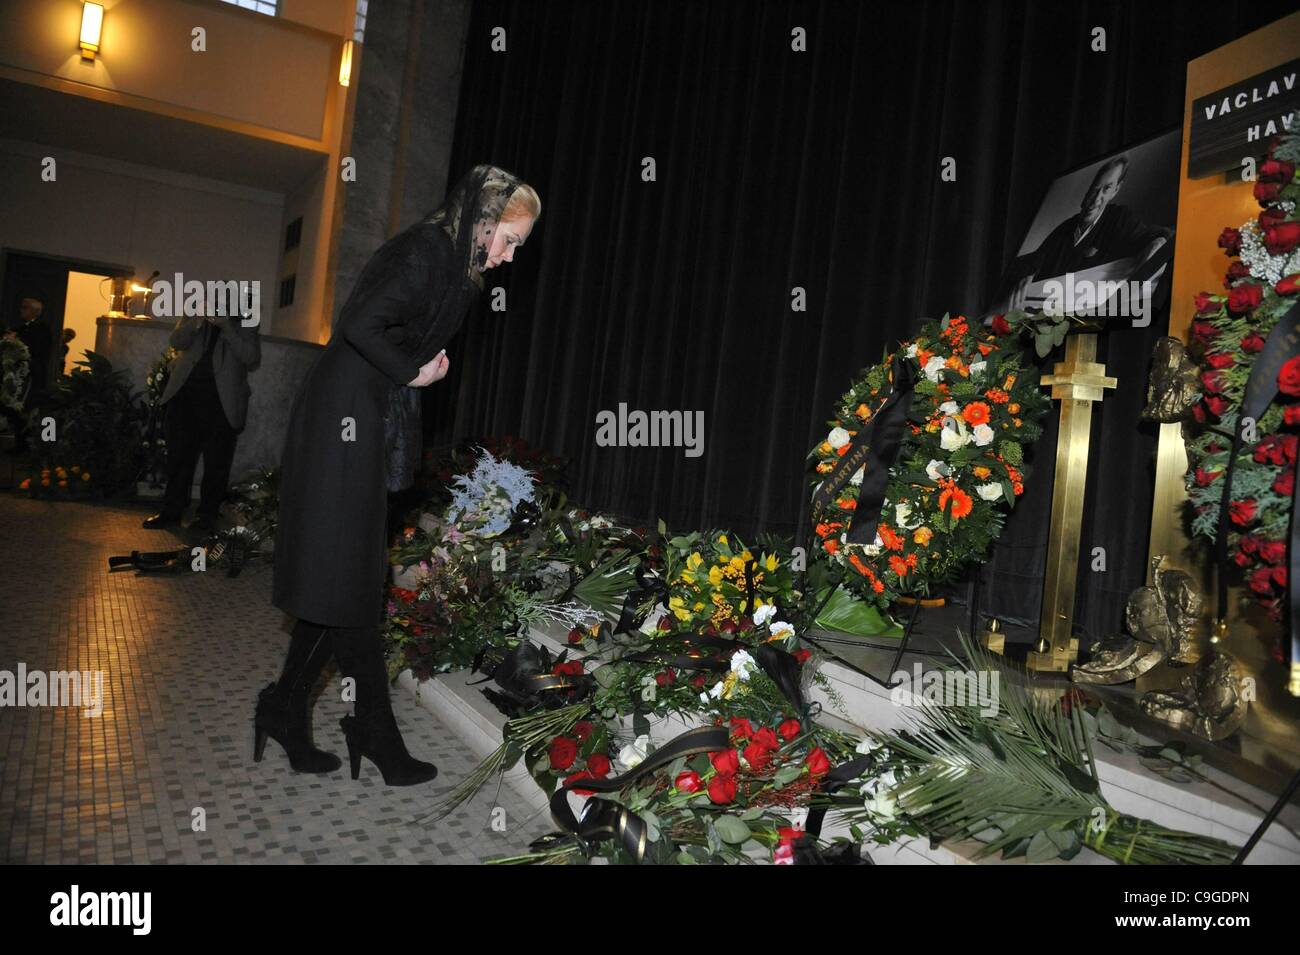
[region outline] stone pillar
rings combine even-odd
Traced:
[[[385,240],[442,202],[448,188],[449,166],[458,103],[465,34],[469,19],[469,0],[371,0],[361,58],[349,154],[356,159],[357,180],[347,184],[339,242],[333,314],[334,322],[366,261]]]

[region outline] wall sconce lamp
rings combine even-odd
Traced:
[[[101,35],[104,11],[102,4],[88,1],[83,3],[80,37],[79,42],[82,59],[93,60],[100,47]]]
[[[352,39],[347,39],[343,47],[339,73],[339,84],[344,87],[348,87],[350,83],[352,65],[354,42]]]

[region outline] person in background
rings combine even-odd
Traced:
[[[67,359],[70,349],[70,342],[76,338],[76,330],[66,326],[61,333],[61,367],[65,375],[67,372]]]
[[[245,326],[237,315],[202,315],[180,319],[168,342],[181,353],[173,361],[171,373],[160,402],[165,406],[164,432],[167,445],[167,482],[162,510],[142,522],[145,528],[158,529],[178,524],[190,501],[193,475],[201,454],[204,462],[197,526],[207,532],[215,531],[219,508],[226,494],[238,434],[245,426],[250,389],[247,374],[260,365],[260,344],[257,325]]]
[[[48,382],[52,342],[50,330],[40,319],[44,304],[37,298],[24,298],[20,304],[20,324],[6,334],[22,341],[30,352],[29,383],[22,414],[10,412],[6,414],[15,435],[15,445],[10,451],[14,454],[26,453],[29,449],[26,424],[31,412],[43,399]]]

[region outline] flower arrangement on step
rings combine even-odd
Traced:
[[[22,412],[29,381],[30,353],[25,343],[16,337],[0,336],[0,407],[15,412]]]
[[[150,488],[160,489],[164,486],[166,471],[166,443],[164,431],[165,410],[161,400],[169,380],[173,361],[180,353],[170,345],[160,356],[146,377],[145,405],[146,409],[146,421],[142,445],[144,460],[139,481],[147,482]]]
[[[737,716],[686,732],[657,750],[645,749],[620,758],[620,776],[573,774],[551,798],[552,815],[564,830],[536,841],[528,854],[497,860],[496,864],[582,864],[599,857],[615,864],[737,864],[793,860],[793,846],[805,837],[796,823],[826,779],[834,763],[852,752],[852,740],[794,718],[780,716],[760,723]],[[568,802],[569,794],[589,797],[579,817],[574,815]]]
[[[1169,829],[1116,811],[1101,794],[1092,747],[1098,720],[1083,707],[1070,704],[1071,696],[1052,704],[1033,697],[999,659],[962,636],[963,654],[968,662],[955,668],[968,687],[980,671],[999,674],[998,712],[990,714],[972,699],[922,704],[909,729],[892,732],[871,732],[856,748],[861,757],[855,780],[822,802],[853,825],[853,837],[886,844],[908,836],[927,837],[933,842],[972,840],[981,844],[977,858],[1000,852],[1003,858],[1025,857],[1030,863],[1072,858],[1085,846],[1121,864],[1226,864],[1234,858],[1235,848],[1220,840]]]
[[[1300,158],[1300,137],[1290,134],[1272,147],[1269,158],[1260,165],[1254,193],[1263,211],[1237,229],[1225,228],[1218,243],[1231,259],[1224,282],[1226,294],[1199,293],[1188,352],[1200,366],[1201,395],[1187,427],[1188,470],[1186,478],[1193,533],[1213,541],[1219,531],[1221,502],[1229,461],[1235,448],[1227,537],[1229,561],[1239,568],[1253,599],[1275,620],[1281,620],[1288,592],[1287,541],[1293,508],[1298,437],[1300,433],[1300,357],[1280,340],[1271,346],[1280,364],[1266,385],[1268,403],[1252,422],[1243,421],[1242,409],[1251,375],[1283,317],[1300,302],[1300,183],[1295,175]],[[1281,639],[1274,644],[1274,656],[1282,659]]]
[[[1041,435],[1040,419],[1050,404],[1005,320],[990,331],[972,328],[962,316],[925,324],[918,336],[857,379],[839,402],[827,436],[808,455],[815,463],[815,555],[834,570],[832,582],[884,610],[901,595],[926,596],[933,585],[953,581],[970,563],[983,559],[1002,528],[1005,511],[1023,491],[1025,449]]]

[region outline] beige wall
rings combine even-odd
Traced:
[[[80,272],[69,272],[63,319],[64,329],[74,329],[77,337],[71,342],[62,370],[65,375],[77,361],[81,359],[85,350],[94,349],[97,330],[96,319],[108,311],[108,304],[100,290],[108,292],[106,276]],[[56,343],[55,348],[61,347],[61,343]]]
[[[258,280],[262,282],[264,333],[272,334],[283,199],[277,194],[60,149],[59,181],[18,189],[0,189],[0,247],[134,267],[142,280],[157,268],[165,278],[180,270],[189,278]],[[0,139],[0,182],[39,182],[38,168],[41,157],[50,153],[50,147]]]
[[[26,0],[0,4],[0,64],[167,104],[318,141],[324,136],[325,115],[337,75],[339,38],[210,0],[107,0],[100,54],[92,61],[82,60],[77,47],[82,6],[81,0]],[[322,12],[334,11],[333,16],[312,16],[313,25],[344,20],[352,0],[316,0]],[[196,26],[206,29],[206,52],[192,51],[191,32]]]

